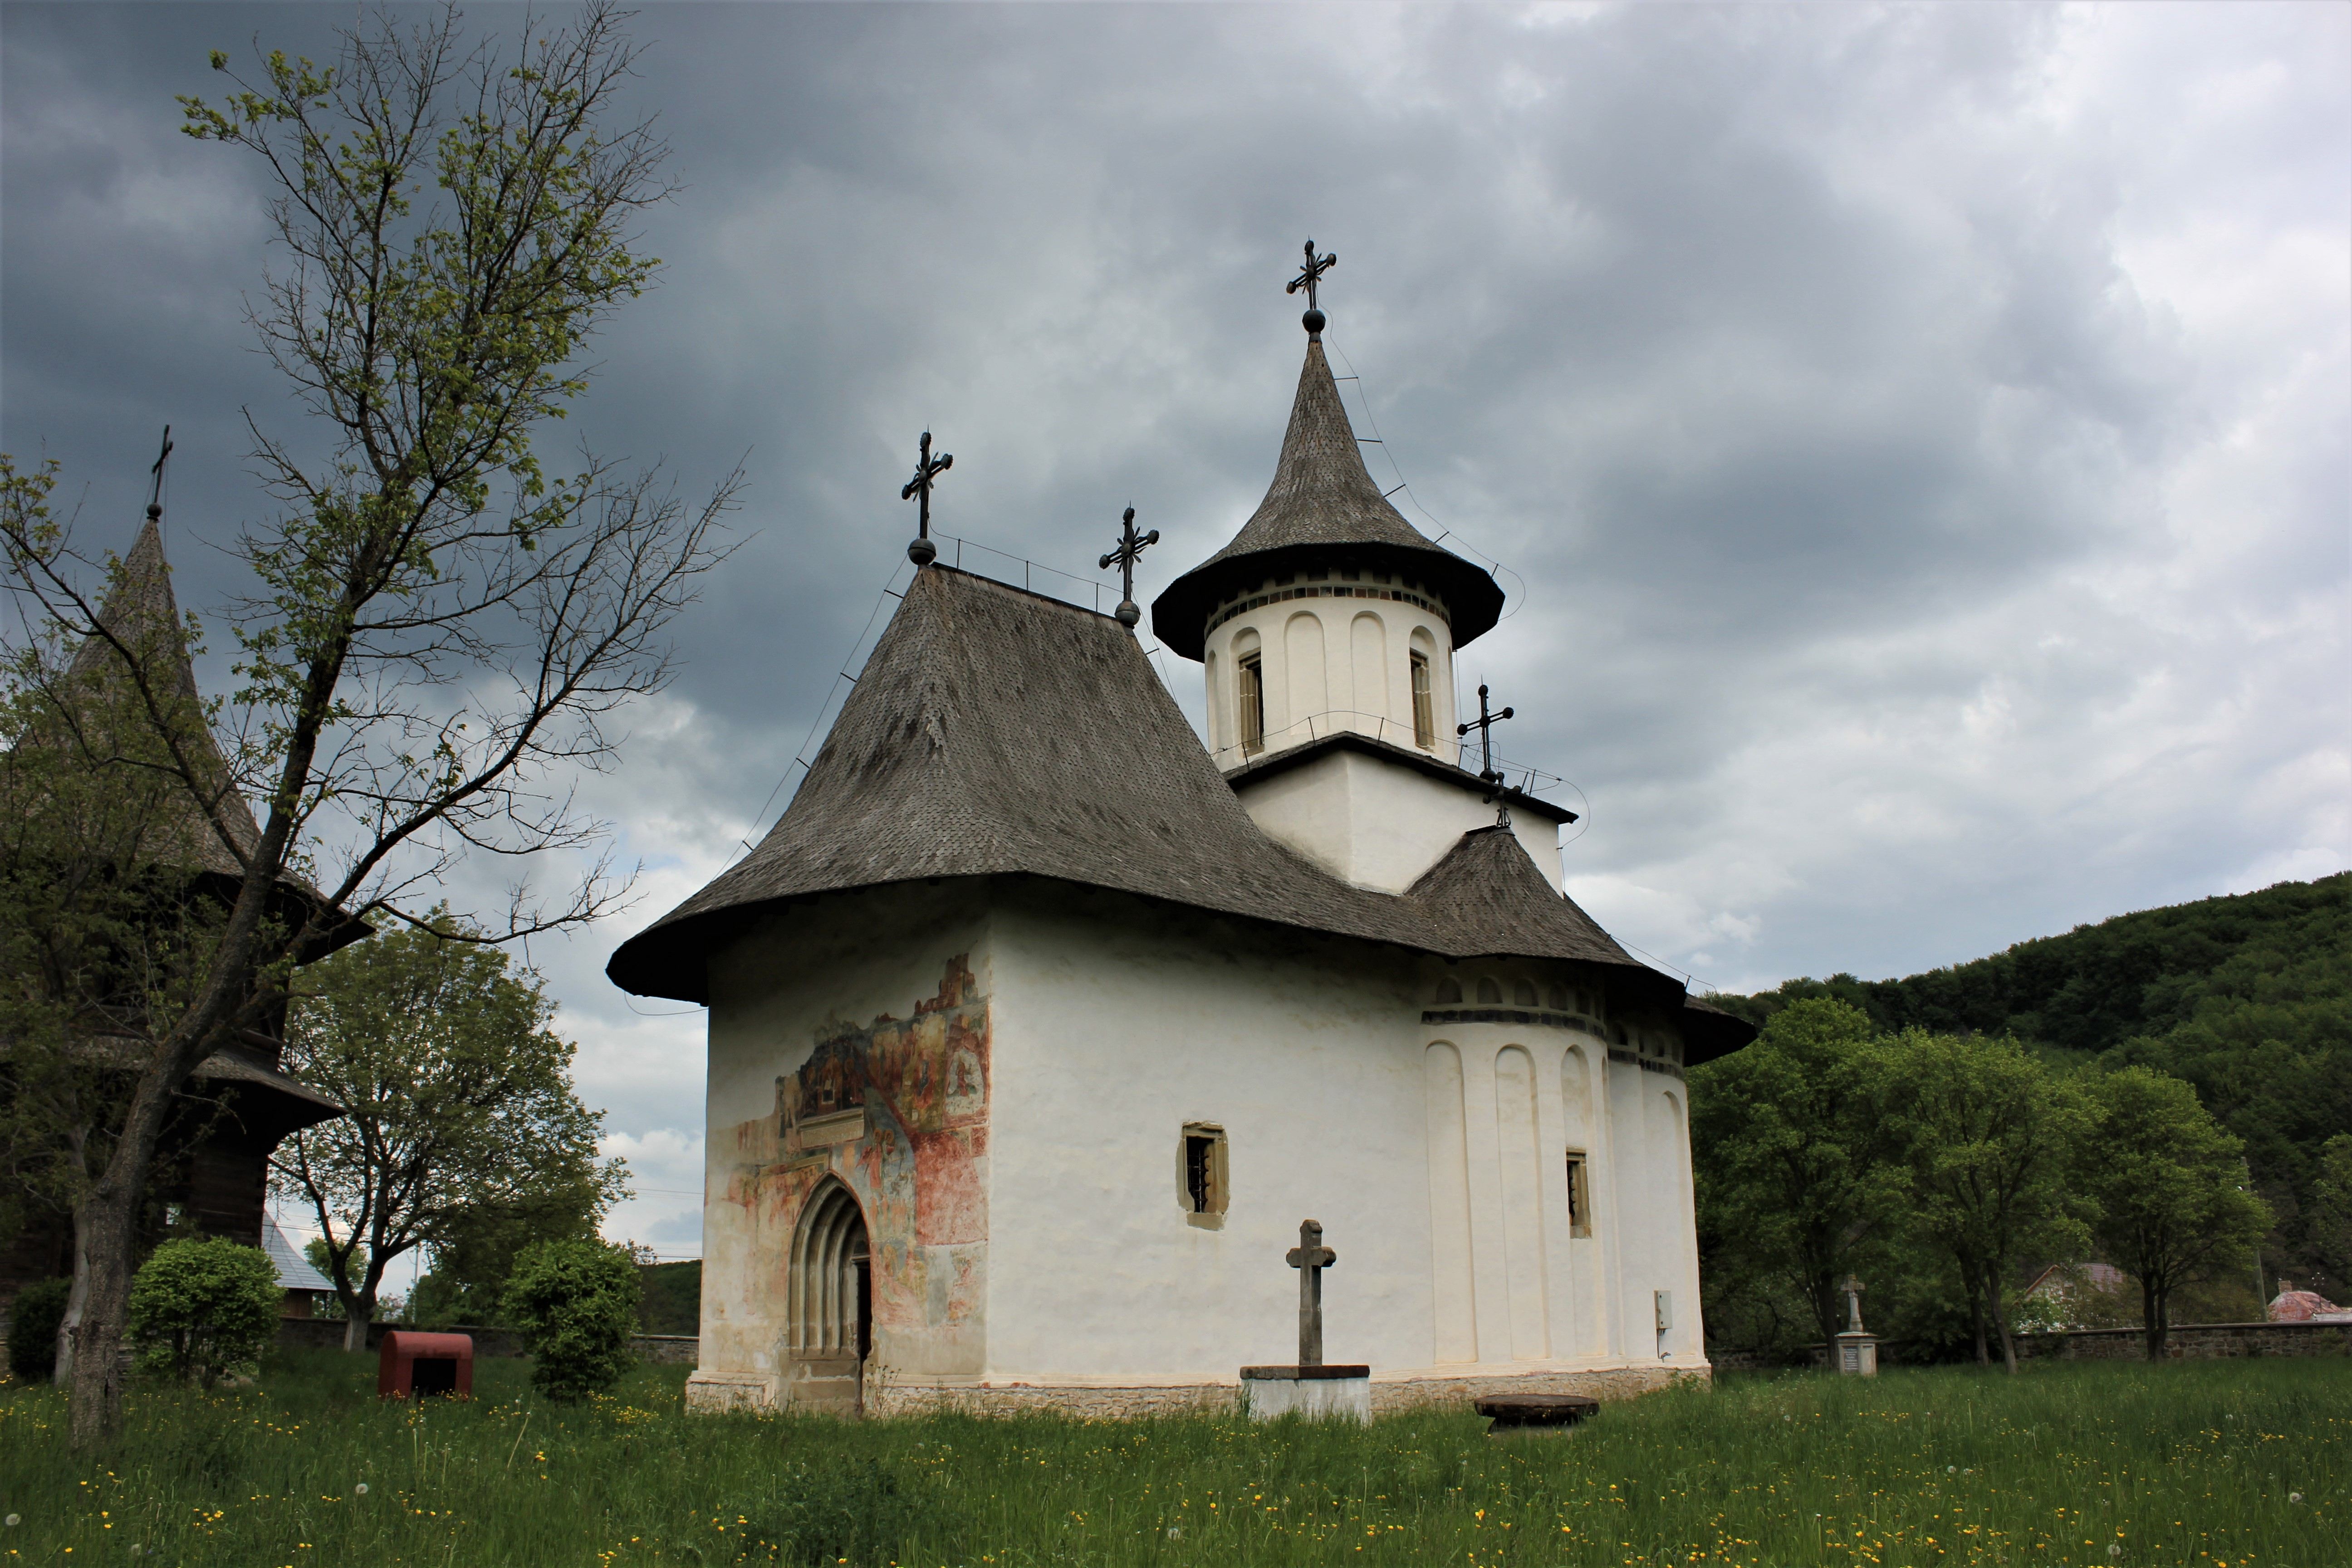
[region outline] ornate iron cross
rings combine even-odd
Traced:
[[[1122,571],[1122,601],[1117,608],[1117,618],[1132,632],[1140,616],[1139,607],[1134,603],[1133,580],[1135,568],[1142,550],[1159,541],[1159,531],[1154,530],[1139,537],[1134,528],[1135,510],[1130,506],[1124,511],[1121,542],[1113,551],[1103,555],[1098,562],[1098,569],[1108,569],[1116,561]]]
[[[1488,707],[1489,688],[1483,683],[1478,689],[1481,718],[1474,723],[1457,724],[1457,738],[1465,737],[1474,729],[1479,730],[1482,739],[1482,769],[1478,776],[1490,785],[1497,785],[1503,781],[1503,774],[1494,767],[1491,742],[1491,725],[1513,717],[1514,710],[1507,706],[1497,713],[1490,713]]]
[[[1317,297],[1318,285],[1321,275],[1337,264],[1337,253],[1327,253],[1318,258],[1311,237],[1306,242],[1304,248],[1304,262],[1300,275],[1287,284],[1286,292],[1294,294],[1303,289],[1307,293],[1310,310],[1319,309]]]
[[[1298,1366],[1305,1367],[1323,1365],[1323,1347],[1320,1270],[1336,1264],[1336,1252],[1321,1245],[1323,1231],[1318,1222],[1308,1218],[1300,1224],[1300,1245],[1286,1252],[1286,1262],[1300,1271]]]
[[[931,455],[932,436],[927,429],[920,437],[919,447],[919,462],[913,477],[902,489],[901,500],[919,499],[919,538],[908,544],[908,556],[919,567],[929,563],[937,555],[929,535],[929,506],[932,489],[938,476],[950,468],[953,459],[950,454],[942,453],[935,458]]]

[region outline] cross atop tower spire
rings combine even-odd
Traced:
[[[152,480],[150,501],[146,510],[146,517],[152,521],[160,520],[162,513],[160,496],[166,463],[173,448],[169,424],[163,429],[160,454],[151,470]]]
[[[1304,260],[1300,274],[1286,285],[1286,292],[1295,294],[1304,289],[1308,299],[1308,309],[1302,316],[1302,322],[1312,340],[1318,341],[1326,320],[1317,302],[1318,288],[1321,275],[1335,266],[1338,259],[1335,252],[1318,256],[1313,239],[1309,237],[1304,245]]]
[[[919,462],[913,477],[902,489],[901,500],[919,499],[919,537],[908,546],[908,556],[919,568],[930,563],[938,552],[929,535],[930,495],[938,476],[951,468],[953,459],[950,454],[942,453],[935,458],[931,455],[932,435],[927,429],[919,436]]]
[[[1156,529],[1139,537],[1134,528],[1135,509],[1129,505],[1124,511],[1121,541],[1113,551],[1103,555],[1098,562],[1098,569],[1108,569],[1116,561],[1122,572],[1122,601],[1117,608],[1116,618],[1132,633],[1140,617],[1140,610],[1133,599],[1133,578],[1135,567],[1144,548],[1158,542],[1160,535]]]

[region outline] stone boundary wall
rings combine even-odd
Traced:
[[[281,1319],[276,1342],[281,1347],[339,1350],[343,1347],[346,1326],[341,1321],[287,1318]],[[630,1344],[640,1359],[654,1364],[695,1364],[698,1359],[698,1336],[634,1335]],[[472,1336],[477,1357],[520,1357],[528,1353],[520,1335],[512,1330],[491,1327],[458,1325],[447,1331]],[[406,1324],[377,1322],[368,1325],[366,1347],[372,1353],[379,1349],[385,1332],[409,1328]]]
[[[2352,1355],[2352,1322],[2252,1322],[2172,1326],[2168,1334],[2166,1360],[2194,1360],[2278,1356],[2295,1357]],[[2021,1333],[2012,1336],[2020,1360],[2145,1360],[2145,1335],[2141,1327],[2127,1327]],[[1825,1368],[1829,1362],[1823,1346],[1812,1345],[1801,1362],[1754,1352],[1727,1352],[1712,1355],[1713,1365],[1719,1372],[1769,1372],[1798,1367]],[[1905,1341],[1885,1341],[1880,1345],[1882,1367],[1936,1364],[1921,1359]],[[1996,1341],[1991,1347],[1997,1364],[2000,1351]]]
[[[2352,1322],[2256,1322],[2172,1326],[2167,1333],[2166,1360],[2178,1360],[2285,1356],[2297,1357],[2352,1355]],[[2064,1331],[2013,1336],[2019,1358],[2076,1360],[2145,1360],[2145,1331],[2133,1328]]]

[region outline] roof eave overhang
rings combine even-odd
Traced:
[[[1225,773],[1226,782],[1240,793],[1248,786],[1339,751],[1355,751],[1486,796],[1559,826],[1579,820],[1576,813],[1509,786],[1495,789],[1478,775],[1424,753],[1350,731],[1342,731],[1255,760]]]
[[[1309,570],[1370,570],[1397,573],[1423,580],[1446,604],[1454,647],[1464,647],[1497,624],[1504,601],[1503,592],[1486,571],[1444,549],[1369,542],[1298,543],[1212,559],[1171,583],[1152,603],[1152,630],[1164,646],[1196,663],[1204,657],[1207,616],[1244,583]]]

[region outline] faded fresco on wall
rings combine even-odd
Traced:
[[[754,1215],[759,1255],[751,1273],[782,1313],[793,1230],[815,1185],[830,1173],[847,1184],[864,1212],[871,1257],[877,1354],[902,1372],[956,1371],[977,1363],[987,1228],[985,1172],[990,1064],[990,1013],[965,953],[949,961],[935,995],[919,1000],[907,1019],[884,1014],[866,1023],[830,1019],[816,1030],[814,1049],[797,1070],[776,1079],[773,1119],[737,1129],[740,1159],[729,1196]]]

